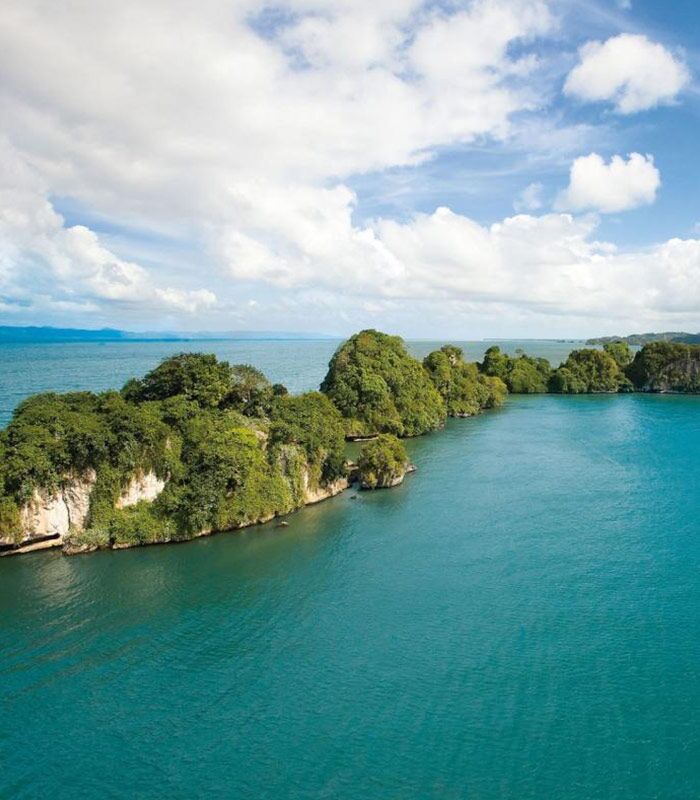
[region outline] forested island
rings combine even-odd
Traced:
[[[130,380],[120,391],[35,394],[20,404],[7,428],[0,433],[0,547],[5,554],[58,545],[68,554],[184,540],[268,521],[342,492],[354,481],[363,489],[387,488],[401,483],[411,466],[401,439],[429,433],[443,426],[447,417],[468,417],[503,405],[508,393],[700,392],[700,346],[667,342],[649,343],[633,356],[626,342],[607,342],[602,349],[577,349],[556,369],[544,359],[502,353],[496,345],[487,350],[481,362],[467,362],[461,349],[448,344],[419,361],[411,356],[401,338],[366,329],[339,346],[318,392],[291,395],[251,365],[232,365],[212,355],[185,353],[168,358],[142,378]],[[346,440],[365,439],[356,464],[347,458]]]
[[[592,338],[587,340],[585,344],[592,345],[602,345],[615,342],[624,342],[632,346],[638,346],[640,347],[653,342],[666,341],[677,343],[696,344],[700,343],[700,333],[695,334],[684,332],[665,332],[655,333],[651,332],[642,334],[633,334],[626,336],[612,336]]]

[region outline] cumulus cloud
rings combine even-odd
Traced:
[[[564,86],[565,93],[588,102],[612,101],[620,114],[627,114],[642,111],[673,100],[689,81],[689,73],[684,63],[660,44],[650,41],[646,36],[625,33],[611,38],[604,42],[592,41],[583,46],[579,52],[580,63],[569,73]]]
[[[620,212],[653,202],[661,182],[659,170],[655,167],[653,156],[631,153],[626,160],[618,155],[614,155],[608,164],[597,152],[590,155],[576,158],[571,167],[569,185],[558,197],[556,204],[557,208],[577,211],[594,210],[604,213]]]
[[[22,308],[37,305],[55,310],[93,312],[99,310],[101,302],[123,307],[142,306],[164,310],[175,309],[196,312],[217,302],[215,295],[207,290],[185,292],[177,289],[156,287],[146,269],[138,264],[121,259],[102,244],[98,235],[83,225],[67,226],[48,197],[48,190],[34,170],[29,167],[12,147],[4,143],[0,148],[0,172],[2,179],[0,186],[0,292]],[[4,306],[11,306],[5,299]]]
[[[0,309],[44,308],[68,315],[106,315],[118,322],[125,311],[147,321],[206,311],[205,327],[289,325],[343,331],[380,318],[388,326],[492,314],[496,320],[532,315],[634,316],[640,323],[658,315],[684,316],[698,288],[698,241],[671,241],[651,251],[625,254],[596,239],[595,222],[561,213],[517,215],[488,226],[443,207],[431,213],[363,221],[350,178],[359,174],[422,163],[446,147],[479,146],[523,136],[521,115],[539,107],[537,41],[556,29],[546,0],[481,0],[442,4],[410,0],[285,0],[270,7],[255,0],[206,0],[197,4],[168,0],[48,4],[39,0],[4,0],[0,42],[0,120],[12,150],[0,166]],[[653,199],[659,175],[650,159],[636,156],[602,165],[604,188],[593,189],[573,175],[568,207],[613,210]],[[129,256],[111,235],[66,221],[58,198],[70,198],[96,218],[188,240],[192,263],[149,262],[135,245]],[[516,201],[519,212],[540,210],[540,187],[532,183]],[[622,105],[636,92],[632,77],[610,95]],[[537,147],[550,150],[558,132],[547,128]]]
[[[360,319],[372,324],[371,313],[382,313],[383,320],[430,314],[425,305],[431,302],[441,317],[450,309],[457,315],[493,315],[494,325],[505,316],[524,315],[602,320],[627,318],[638,324],[660,320],[693,320],[697,313],[697,298],[700,291],[700,240],[671,240],[649,249],[625,252],[596,237],[597,220],[595,216],[575,217],[564,212],[539,215],[520,214],[486,226],[444,207],[401,221],[378,219],[363,227],[352,223],[353,194],[339,193],[320,202],[302,194],[278,204],[290,214],[271,223],[263,237],[252,239],[257,220],[251,219],[251,239],[260,250],[256,276],[268,286],[294,290],[297,303],[309,302],[302,313],[314,313],[314,319],[337,318],[347,311],[355,326]],[[235,276],[250,278],[250,259],[237,259],[238,249],[227,251],[223,242],[223,257],[229,256],[228,267]],[[323,220],[308,219],[307,201],[326,209]]]

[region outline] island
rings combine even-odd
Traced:
[[[624,342],[630,345],[640,347],[653,342],[666,341],[677,343],[694,344],[700,343],[700,333],[676,332],[654,332],[639,334],[633,334],[625,336],[607,336],[588,339],[586,345],[602,345],[613,342]]]
[[[509,393],[700,392],[700,346],[668,342],[650,342],[633,356],[626,342],[607,342],[602,349],[574,350],[559,368],[522,353],[510,357],[495,346],[488,348],[481,362],[467,362],[461,349],[449,344],[431,353],[421,362],[411,356],[403,339],[370,329],[351,336],[335,353],[319,390],[294,396],[250,365],[233,365],[204,353],[184,353],[168,358],[142,378],[129,380],[121,391],[38,394],[20,403],[8,427],[0,433],[0,552],[7,555],[58,546],[67,554],[181,541],[266,522],[341,493],[354,483],[367,490],[397,487],[413,469],[401,439],[430,433],[442,427],[448,417],[469,417],[501,406]],[[357,464],[349,461],[346,442],[363,439]]]

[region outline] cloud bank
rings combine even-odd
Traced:
[[[360,324],[439,325],[445,319],[519,320],[629,318],[639,324],[695,314],[700,258],[699,242],[675,240],[627,254],[596,238],[596,219],[544,212],[540,187],[533,183],[514,203],[522,213],[487,226],[445,207],[400,218],[363,219],[351,183],[353,176],[424,163],[445,148],[506,142],[523,134],[522,116],[536,114],[547,101],[548,71],[538,50],[557,35],[557,22],[546,0],[479,0],[446,6],[409,0],[291,0],[270,6],[247,0],[95,2],[78,6],[6,0],[0,33],[0,117],[5,138],[0,176],[0,310],[15,317],[82,313],[82,321],[132,321],[136,326],[171,319],[190,327],[299,327],[344,332]],[[685,80],[682,66],[668,52],[640,36],[587,45],[566,83],[566,91],[583,99],[609,99],[624,113],[671,99]],[[660,178],[652,158],[635,154],[607,162],[594,154],[576,160],[557,210],[619,211],[653,201]],[[654,80],[640,85],[633,71],[638,55],[621,60],[607,84],[597,77],[621,46],[655,60]],[[191,257],[171,260],[140,244],[149,234],[182,244]],[[67,197],[111,225],[73,224],[59,209]],[[122,228],[146,233],[125,243]]]

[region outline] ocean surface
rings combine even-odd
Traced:
[[[700,795],[700,397],[622,395],[579,397],[511,397],[506,408],[472,419],[451,421],[442,432],[408,442],[419,471],[393,491],[344,495],[291,516],[288,529],[267,525],[187,543],[68,558],[52,552],[0,559],[0,798],[227,798],[265,800],[692,800]],[[63,366],[44,350],[2,370],[4,410],[30,389],[116,385],[155,362],[169,345],[147,344],[135,357],[126,346],[62,345]],[[250,360],[296,389],[317,383],[334,343],[259,343],[257,353],[241,354],[230,341],[216,351],[233,360]]]

